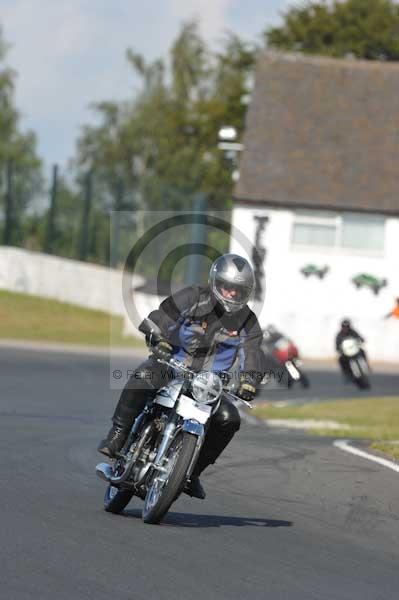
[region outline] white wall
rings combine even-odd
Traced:
[[[138,326],[143,319],[147,317],[150,312],[158,308],[165,296],[161,297],[153,294],[146,294],[142,292],[134,292],[134,296],[135,318],[125,317],[124,324],[124,335],[130,335],[143,336],[137,329]]]
[[[117,315],[125,316],[126,312],[123,301],[122,292],[122,271],[83,262],[62,258],[16,248],[0,246],[0,288],[12,291],[27,293],[79,305],[87,308],[102,310]],[[144,282],[135,276],[132,281],[132,287]]]
[[[262,244],[268,249],[265,263],[266,283],[266,297],[262,307],[254,307],[263,326],[273,323],[295,339],[306,357],[329,357],[334,355],[334,339],[340,320],[348,316],[368,340],[367,349],[372,359],[399,362],[399,320],[382,320],[383,315],[393,308],[394,298],[399,296],[399,219],[386,218],[386,240],[384,252],[378,256],[339,249],[325,250],[294,249],[291,245],[291,235],[294,215],[291,210],[259,209],[239,206],[233,212],[233,225],[242,230],[254,242],[256,226],[254,216],[269,216],[269,221],[263,234]],[[351,277],[364,272],[387,278],[389,283],[376,296],[371,290],[364,288],[357,290],[351,281]],[[323,280],[313,276],[306,279],[299,270],[310,263],[329,266],[330,270]],[[240,252],[239,244],[232,239],[231,251]]]
[[[268,251],[265,264],[266,278],[266,296],[263,308],[255,307],[262,325],[273,323],[292,336],[299,345],[305,357],[329,357],[334,355],[334,339],[340,320],[345,316],[352,318],[354,324],[367,339],[367,349],[372,359],[399,362],[399,320],[390,319],[383,322],[382,317],[392,308],[394,298],[399,295],[399,219],[389,218],[386,223],[386,242],[383,256],[354,255],[347,252],[294,250],[290,244],[293,213],[287,210],[267,210],[238,206],[233,213],[233,225],[254,242],[256,226],[254,216],[268,215],[270,220],[263,235],[263,242]],[[138,333],[126,312],[122,296],[122,272],[95,265],[15,248],[0,246],[0,288],[51,298],[124,316],[125,333]],[[376,296],[368,289],[356,290],[350,280],[355,274],[369,272],[388,279],[389,285]],[[133,297],[137,316],[141,319],[158,306],[163,298],[136,292]],[[309,263],[329,265],[330,271],[322,281],[314,277],[304,278],[299,269]],[[243,254],[248,253],[233,236],[231,250]],[[136,276],[132,281],[132,288],[142,283]]]

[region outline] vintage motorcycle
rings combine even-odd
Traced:
[[[289,388],[296,382],[300,383],[303,388],[308,388],[310,384],[309,378],[303,370],[298,348],[291,339],[279,332],[274,326],[270,326],[264,330],[264,336],[262,345],[266,358],[269,362],[272,369],[284,369],[284,381]]]
[[[310,384],[308,376],[304,373],[297,346],[289,339],[283,337],[276,341],[273,350],[273,355],[278,362],[286,369],[288,387],[292,387],[295,382],[299,382],[303,388],[308,388]]]
[[[104,510],[117,514],[121,513],[134,495],[144,500],[142,518],[145,523],[156,524],[160,522],[172,504],[180,495],[193,470],[206,435],[207,427],[213,414],[217,411],[223,394],[250,407],[251,405],[228,390],[229,374],[224,372],[219,374],[208,371],[194,372],[179,361],[172,358],[168,361],[157,359],[160,363],[173,370],[174,377],[165,386],[158,390],[154,399],[148,402],[141,413],[135,420],[127,440],[119,456],[112,464],[101,463],[96,466],[96,474],[108,483],[104,499]],[[160,336],[160,330],[156,331],[152,322],[146,319],[140,327],[141,331],[154,337]]]
[[[370,387],[369,375],[370,369],[363,350],[361,341],[354,337],[347,337],[342,342],[339,349],[340,351],[340,355],[339,359],[344,372],[360,389],[369,389]]]

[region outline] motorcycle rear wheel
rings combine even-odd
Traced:
[[[107,488],[104,498],[104,507],[105,511],[110,512],[114,514],[120,514],[129,503],[134,494],[132,490],[124,488],[120,489],[115,487],[110,484]]]
[[[156,472],[153,477],[146,496],[142,514],[143,521],[148,524],[158,524],[165,515],[173,502],[180,494],[185,484],[187,472],[192,460],[195,450],[197,442],[197,436],[187,432],[179,432],[172,442],[167,453],[169,471],[166,475]]]

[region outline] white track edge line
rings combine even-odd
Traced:
[[[399,473],[399,464],[393,462],[387,459],[382,458],[366,452],[355,447],[350,445],[350,440],[335,440],[333,443],[334,446],[342,450],[371,461],[375,462],[392,470]]]

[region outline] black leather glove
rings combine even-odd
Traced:
[[[152,351],[156,358],[158,358],[167,361],[171,358],[173,350],[172,344],[163,339],[158,340],[152,347]]]
[[[237,395],[244,400],[250,402],[254,400],[256,393],[256,388],[253,384],[248,381],[244,379],[242,379],[240,383],[239,387],[237,391]]]

